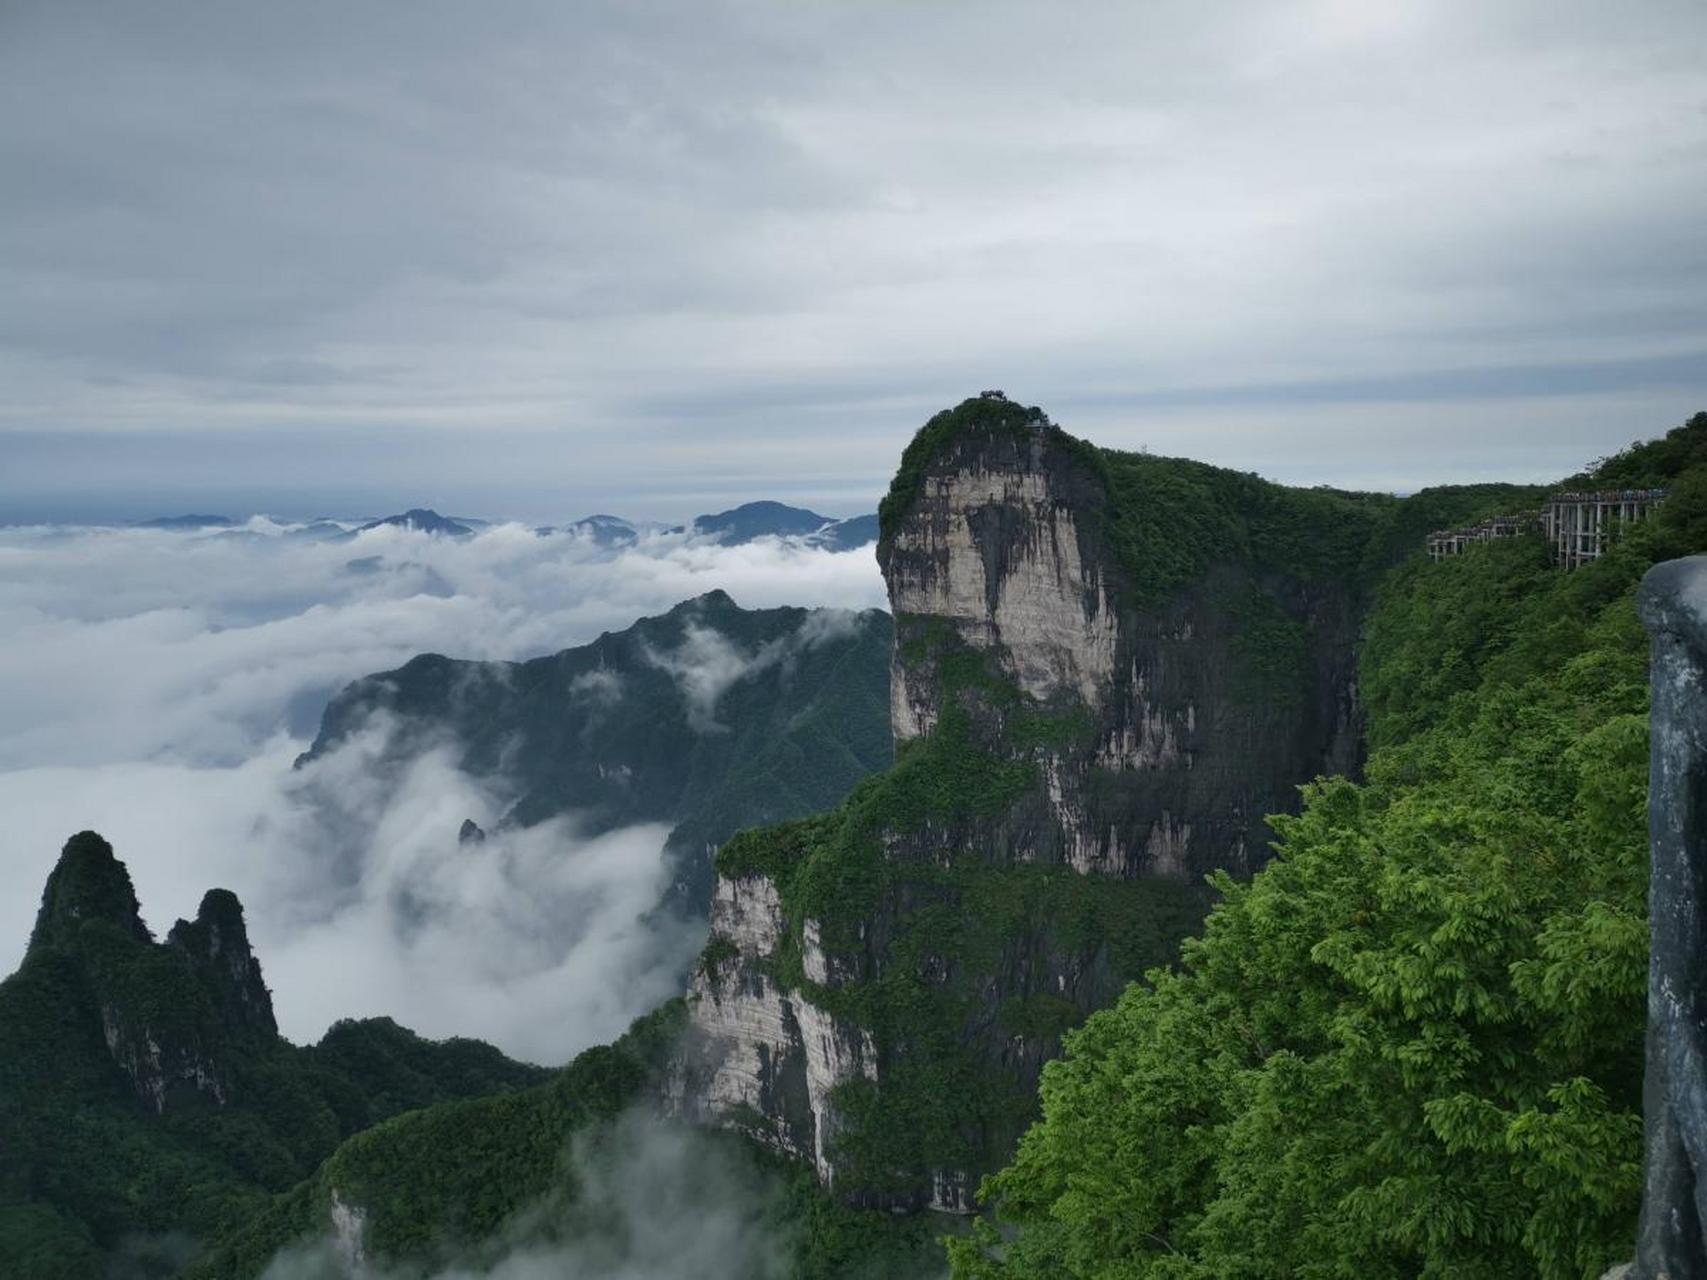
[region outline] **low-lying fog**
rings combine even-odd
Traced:
[[[338,1017],[386,1014],[429,1036],[479,1035],[517,1056],[553,1064],[611,1036],[666,995],[698,940],[676,927],[641,922],[661,887],[664,825],[637,826],[586,840],[561,821],[459,848],[456,831],[465,817],[491,827],[504,803],[454,769],[452,744],[419,760],[404,779],[379,786],[366,766],[384,725],[301,772],[290,767],[312,738],[324,701],[345,682],[427,651],[486,659],[531,657],[579,643],[717,587],[745,606],[882,606],[885,600],[872,546],[841,554],[768,539],[729,548],[679,534],[651,534],[630,549],[602,550],[583,538],[502,524],[462,540],[381,527],[347,543],[314,542],[260,517],[240,530],[202,533],[62,526],[0,529],[0,813],[0,863],[11,887],[0,901],[0,971],[21,957],[44,879],[67,835],[87,827],[102,832],[131,869],[145,917],[159,935],[215,884],[238,892],[286,1035],[310,1042]],[[687,655],[677,655],[680,679],[696,678]]]

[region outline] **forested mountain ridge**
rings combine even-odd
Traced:
[[[278,1036],[269,994],[247,938],[241,905],[228,890],[210,890],[193,920],[180,920],[159,943],[142,919],[129,874],[102,837],[85,831],[69,839],[49,879],[24,961],[0,989],[0,1274],[46,1278],[97,1276],[122,1263],[140,1276],[173,1274],[198,1240],[229,1229],[312,1171],[345,1137],[404,1109],[529,1085],[550,1075],[474,1040],[425,1041],[385,1019],[339,1023],[313,1048],[296,1047]]]
[[[1102,450],[1055,427],[1042,412],[988,393],[932,418],[909,445],[882,509],[879,554],[897,623],[890,710],[898,746],[895,768],[864,783],[835,812],[734,838],[719,852],[712,937],[692,988],[688,1075],[678,1094],[681,1111],[814,1163],[827,1186],[861,1203],[969,1210],[980,1175],[998,1167],[1032,1116],[1037,1076],[1066,1031],[1152,965],[1171,959],[1206,909],[1205,873],[1250,874],[1267,856],[1270,814],[1297,808],[1296,788],[1319,774],[1355,772],[1362,744],[1354,649],[1369,591],[1417,515],[1478,514],[1511,499],[1510,489],[1463,488],[1402,501],[1389,496],[1292,489],[1201,463]]]
[[[1106,1276],[1203,1280],[1222,1277],[1594,1277],[1631,1254],[1641,1188],[1642,1062],[1646,999],[1647,641],[1635,614],[1635,586],[1652,563],[1707,550],[1707,414],[1664,437],[1601,462],[1571,487],[1666,487],[1669,496],[1651,519],[1623,530],[1600,560],[1566,575],[1537,535],[1491,543],[1437,564],[1413,559],[1384,578],[1366,624],[1359,669],[1372,749],[1363,783],[1336,778],[1310,787],[1302,814],[1278,820],[1277,860],[1245,886],[1220,878],[1221,902],[1175,968],[1155,971],[1073,1035],[1042,1081],[1043,1117],[983,1193],[1010,1231],[953,1246],[955,1276],[970,1280]]]
[[[891,620],[879,610],[742,609],[723,591],[712,591],[583,645],[524,662],[478,662],[424,653],[400,668],[353,681],[329,702],[313,745],[298,764],[319,758],[371,727],[389,735],[371,769],[381,774],[448,742],[459,768],[511,797],[503,823],[525,826],[572,812],[581,831],[590,835],[633,823],[665,820],[677,824],[669,839],[679,905],[702,915],[710,898],[710,850],[740,827],[802,816],[834,804],[863,776],[888,764],[892,753],[886,707]]]

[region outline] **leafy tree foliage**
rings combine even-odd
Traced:
[[[91,1277],[109,1274],[125,1256],[129,1275],[171,1275],[197,1241],[222,1235],[268,1204],[270,1196],[309,1175],[343,1138],[404,1110],[448,1099],[525,1087],[550,1076],[544,1069],[511,1061],[492,1047],[469,1040],[426,1041],[386,1020],[339,1023],[318,1046],[299,1048],[274,1033],[270,1016],[241,1018],[224,985],[186,949],[203,923],[180,922],[166,943],[155,942],[140,917],[128,874],[99,835],[83,832],[70,841],[49,884],[29,950],[18,971],[0,983],[0,1274]],[[115,1046],[141,1054],[188,1043],[220,1078],[222,1102],[172,1080],[158,1108],[144,1101],[115,1059]],[[216,891],[208,897],[241,930],[241,910],[233,896]]]
[[[625,1143],[615,1122],[624,1112],[647,1106],[667,1071],[686,1007],[676,999],[636,1022],[614,1045],[591,1048],[550,1080],[530,1088],[436,1105],[397,1116],[348,1140],[308,1179],[271,1201],[196,1261],[182,1280],[228,1280],[261,1274],[283,1248],[330,1233],[333,1196],[364,1211],[364,1245],[393,1275],[424,1275],[464,1265],[479,1271],[505,1250],[521,1245],[596,1241],[623,1224],[598,1221],[584,1194],[588,1169],[601,1153],[620,1153]],[[941,1265],[931,1223],[843,1206],[820,1188],[812,1168],[776,1157],[730,1134],[700,1133],[695,1152],[741,1184],[740,1196],[779,1248],[779,1270],[802,1280],[858,1280],[927,1273]]]
[[[1538,537],[1488,545],[1438,565],[1413,560],[1386,578],[1369,622],[1361,669],[1374,749],[1363,784],[1337,779],[1311,785],[1301,815],[1275,818],[1278,858],[1247,886],[1219,877],[1222,901],[1174,969],[1158,970],[1070,1036],[1066,1056],[1045,1069],[1042,1119],[983,1192],[1003,1221],[949,1247],[960,1280],[1061,1276],[1163,1280],[1592,1277],[1630,1252],[1640,1188],[1640,1090],[1646,968],[1646,643],[1632,605],[1638,577],[1654,561],[1707,548],[1707,417],[1698,417],[1663,441],[1606,462],[1589,483],[1667,482],[1673,498],[1594,564],[1570,575],[1554,570]]]

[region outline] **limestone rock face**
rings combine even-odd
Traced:
[[[1119,638],[1118,621],[1098,562],[1088,558],[1072,493],[1096,501],[1087,478],[1058,463],[1040,437],[1025,441],[986,441],[933,467],[910,516],[881,547],[894,613],[943,620],[974,646],[999,652],[1003,665],[1025,693],[1045,701],[1065,693],[1099,709],[1113,677]],[[897,659],[892,686],[896,694],[893,722],[898,741],[928,731],[934,721],[934,697],[925,672]]]
[[[870,1032],[837,1019],[799,993],[782,990],[767,971],[784,936],[781,904],[774,884],[762,875],[718,880],[712,907],[712,934],[719,946],[701,963],[690,988],[695,1030],[708,1050],[695,1078],[678,1091],[677,1106],[699,1121],[734,1126],[775,1150],[813,1163],[827,1183],[835,1174],[829,1146],[838,1122],[830,1097],[833,1089],[854,1079],[875,1079],[876,1049]],[[821,950],[810,946],[801,959],[812,980],[824,983],[833,979]]]
[[[157,1113],[164,1113],[174,1099],[187,1092],[203,1095],[221,1105],[227,1101],[228,1089],[225,1077],[206,1038],[195,1030],[165,1029],[135,1014],[124,1001],[106,1000],[100,1004],[103,1037],[114,1062],[129,1080],[140,1102]]]
[[[1700,963],[1707,941],[1707,753],[1707,555],[1657,564],[1644,578],[1639,599],[1640,613],[1651,634],[1650,907],[1651,948],[1644,1106],[1646,1168],[1633,1276],[1640,1280],[1670,1280],[1707,1274],[1707,1073],[1707,981]]]
[[[1361,754],[1361,723],[1355,692],[1356,608],[1350,587],[1248,568],[1231,557],[1211,565],[1199,581],[1158,601],[1139,599],[1105,530],[1114,516],[1108,489],[1087,452],[1036,412],[1005,404],[996,428],[962,432],[925,464],[914,497],[878,549],[896,621],[891,718],[898,743],[930,731],[940,706],[939,665],[927,658],[929,636],[948,628],[959,643],[987,653],[1026,695],[1047,707],[1090,717],[1096,733],[1043,760],[1052,820],[1012,852],[1018,858],[1067,863],[1079,871],[1196,881],[1215,868],[1247,874],[1267,859],[1265,814],[1296,808],[1294,788],[1318,774],[1355,771]],[[1304,639],[1288,670],[1272,676],[1250,631],[1256,607]]]
[[[1141,588],[1132,556],[1173,556],[1164,530],[1154,548],[1117,537],[1146,495],[1129,484],[1117,493],[1100,453],[1056,429],[1041,413],[988,394],[932,421],[910,448],[884,508],[878,553],[895,619],[890,708],[900,776],[917,755],[951,739],[965,752],[916,789],[898,783],[881,820],[856,797],[793,850],[770,851],[784,871],[766,872],[727,857],[714,891],[710,941],[691,990],[690,1043],[674,1090],[677,1107],[698,1119],[740,1129],[780,1151],[813,1161],[823,1181],[851,1200],[890,1207],[972,1211],[979,1178],[1004,1161],[1030,1117],[1042,1064],[1059,1052],[1061,1032],[1113,998],[1134,973],[1125,928],[1174,939],[1202,912],[1201,880],[1211,870],[1248,874],[1268,857],[1267,814],[1296,809],[1299,783],[1358,768],[1362,741],[1354,678],[1359,606],[1351,582],[1266,568],[1262,556],[1211,554],[1197,577],[1162,592]],[[842,902],[783,880],[787,857],[840,857],[881,859],[848,881],[872,902],[852,922]],[[944,1096],[938,1148],[901,1133],[949,1080],[998,1100],[979,1110]],[[921,1007],[950,1020],[916,1041]],[[1192,904],[1170,919],[1143,913],[1156,901]],[[1093,896],[1105,893],[1133,910],[1099,915]],[[1007,911],[1000,931],[981,927],[989,909]],[[963,797],[988,785],[1000,799]]]

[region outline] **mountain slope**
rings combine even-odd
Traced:
[[[443,516],[430,509],[414,508],[402,513],[377,519],[361,526],[354,534],[385,527],[395,527],[413,531],[458,538],[471,536],[476,532],[472,524]]]
[[[885,613],[798,609],[744,610],[718,590],[580,647],[521,663],[482,663],[422,654],[400,669],[356,680],[330,702],[306,761],[325,755],[383,717],[392,730],[385,756],[394,764],[451,740],[461,768],[514,796],[504,821],[526,826],[572,811],[589,834],[643,821],[674,821],[671,841],[683,904],[702,912],[709,897],[709,850],[741,827],[799,816],[834,804],[862,777],[888,763],[891,751],[886,706],[891,622]]]
[[[1666,485],[1669,496],[1649,521],[1627,528],[1600,560],[1564,574],[1535,534],[1485,545],[1434,565],[1418,558],[1385,577],[1368,619],[1360,672],[1374,746],[1363,785],[1339,779],[1312,788],[1302,815],[1280,822],[1280,858],[1245,888],[1233,885],[1179,965],[1090,1019],[1043,1081],[1043,1117],[987,1194],[1018,1234],[956,1248],[956,1275],[967,1278],[1294,1276],[1594,1277],[1631,1253],[1641,1187],[1642,1071],[1647,989],[1647,639],[1635,615],[1635,587],[1650,564],[1707,549],[1707,414],[1658,441],[1635,447],[1567,483],[1582,488]]]
[[[1195,462],[1105,451],[1061,432],[1040,412],[988,394],[933,417],[908,448],[881,511],[880,557],[897,622],[891,690],[897,762],[830,814],[734,838],[718,853],[712,936],[692,989],[692,1048],[678,1102],[685,1112],[814,1163],[825,1183],[856,1202],[969,1210],[980,1175],[1000,1165],[1030,1118],[1039,1074],[1066,1031],[1153,965],[1168,961],[1207,907],[1206,872],[1250,873],[1267,859],[1271,815],[1297,809],[1297,787],[1321,773],[1355,772],[1361,748],[1354,647],[1368,586],[1393,553],[1392,528],[1407,504],[1387,496],[1290,489]],[[1479,508],[1506,495],[1473,490],[1429,498],[1433,512]]]
[[[894,655],[897,719],[908,728],[893,768],[863,782],[832,812],[731,838],[721,853],[712,929],[687,1005],[662,1011],[612,1050],[585,1055],[561,1081],[521,1096],[415,1112],[349,1144],[315,1177],[278,1200],[230,1246],[246,1265],[206,1274],[254,1274],[281,1244],[330,1228],[333,1202],[360,1209],[379,1255],[448,1256],[534,1228],[562,1233],[586,1225],[549,1212],[574,1186],[540,1136],[561,1142],[589,1116],[659,1092],[676,1114],[715,1121],[785,1157],[797,1222],[815,1250],[784,1275],[909,1276],[884,1253],[949,1229],[954,1220],[887,1213],[910,1204],[966,1208],[977,1171],[1002,1164],[1035,1108],[1031,1085],[1067,1030],[1146,968],[1169,960],[1200,919],[1209,894],[1189,879],[1199,868],[1263,855],[1263,806],[1296,807],[1268,760],[1244,774],[1224,758],[1286,752],[1301,771],[1340,747],[1343,657],[1376,579],[1436,526],[1509,509],[1510,486],[1461,487],[1405,500],[1289,490],[1197,464],[1104,454],[1053,430],[1036,410],[978,400],[933,420],[907,455],[885,511],[887,568],[898,596],[931,606],[903,614]],[[1248,786],[1253,812],[1221,813],[1152,847],[1148,832],[1161,817],[1130,808],[1133,789],[1207,807]],[[1103,614],[1115,615],[1114,684],[1081,687]],[[1174,1067],[1187,1077],[1205,1074],[1183,1044]],[[652,1039],[667,1023],[687,1030],[687,1046]],[[632,1093],[636,1033],[649,1049]],[[1177,778],[1203,764],[1207,783]],[[1147,537],[1167,564],[1144,559]]]
[[[114,1252],[169,1232],[183,1243],[222,1231],[310,1172],[344,1137],[403,1109],[533,1084],[548,1074],[472,1041],[426,1042],[388,1022],[338,1024],[315,1049],[298,1048],[279,1037],[261,970],[249,948],[240,903],[226,890],[209,891],[193,921],[179,920],[164,942],[156,942],[141,917],[128,873],[99,835],[86,831],[69,839],[47,885],[23,964],[0,987],[0,1258],[31,1260],[8,1274],[99,1276]]]
[[[834,551],[850,550],[877,541],[876,516],[863,516],[840,520],[773,501],[755,501],[721,512],[696,516],[691,527],[694,533],[715,538],[727,545],[738,545],[763,537],[799,538]]]

